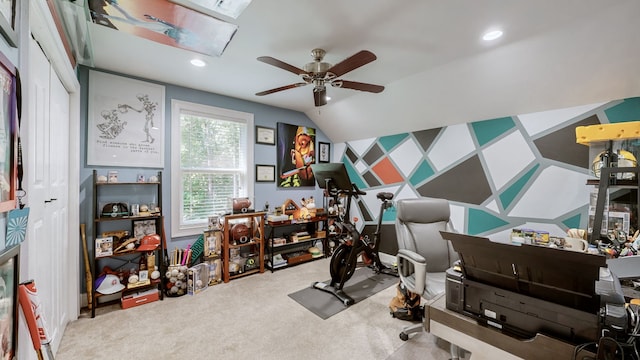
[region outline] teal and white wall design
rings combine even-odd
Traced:
[[[445,198],[451,201],[452,220],[457,231],[491,238],[496,241],[507,241],[512,228],[529,228],[546,231],[553,235],[564,235],[569,228],[586,228],[589,196],[592,186],[587,185],[587,179],[591,178],[589,148],[576,143],[575,128],[579,126],[640,120],[640,98],[629,99],[480,121],[434,129],[335,144],[333,161],[345,162],[352,181],[367,192],[352,208],[352,215],[361,219],[357,226],[366,233],[372,233],[378,216],[379,202],[375,195],[381,191],[393,192],[396,199],[424,196]],[[392,236],[395,212],[390,208],[383,217],[383,236]]]

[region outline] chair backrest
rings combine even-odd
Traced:
[[[445,199],[422,197],[410,199],[403,199],[396,201],[397,216],[395,225],[398,245],[399,249],[407,249],[422,255],[427,260],[427,272],[442,272],[451,267],[458,257],[450,242],[442,238],[440,231],[454,232],[450,219],[450,213],[449,202]]]

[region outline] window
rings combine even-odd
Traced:
[[[224,213],[228,208],[231,197],[253,197],[253,114],[235,111],[176,100],[172,100],[172,162],[171,171],[172,187],[171,191],[172,201],[171,219],[172,237],[200,234],[207,227],[209,216]]]

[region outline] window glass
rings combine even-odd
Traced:
[[[246,113],[180,101],[173,99],[172,104],[172,216],[172,236],[196,235],[208,226],[208,217],[226,212],[229,208],[230,198],[252,196],[253,182],[252,158],[253,150],[253,114]]]

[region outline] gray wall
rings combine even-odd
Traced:
[[[174,99],[250,113],[254,113],[254,124],[269,127],[276,128],[279,122],[316,128],[316,141],[330,142],[327,138],[306,115],[302,113],[201,91],[120,74],[114,74],[134,79],[151,82],[165,86],[165,166],[161,169],[151,169],[104,167],[88,166],[86,159],[86,147],[88,116],[88,102],[89,74],[90,68],[81,65],[78,69],[78,78],[82,89],[81,100],[81,115],[82,119],[81,132],[84,136],[81,141],[80,204],[80,223],[87,223],[87,234],[91,235],[93,230],[92,211],[92,172],[95,168],[101,174],[105,174],[110,170],[118,170],[121,179],[134,179],[139,172],[149,176],[155,173],[159,170],[163,170],[163,213],[167,218],[170,214],[171,205],[171,153],[171,100]],[[255,204],[261,208],[267,201],[273,207],[289,199],[299,202],[301,198],[313,196],[317,199],[321,199],[322,193],[318,188],[277,189],[275,183],[256,183],[254,188]],[[259,164],[271,164],[276,165],[276,146],[256,144],[254,150],[254,163]],[[167,246],[169,250],[178,247],[183,248],[195,241],[196,237],[170,238],[171,228],[170,220],[166,218],[165,229],[167,236]]]

